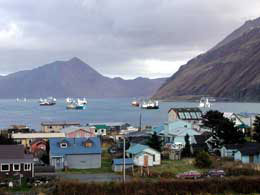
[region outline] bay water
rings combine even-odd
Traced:
[[[34,99],[31,99],[25,102],[23,101],[17,101],[14,99],[0,99],[0,128],[6,128],[11,125],[16,124],[23,124],[39,131],[41,122],[46,121],[77,121],[84,125],[88,123],[99,122],[125,122],[135,126],[139,125],[140,113],[142,116],[142,125],[148,125],[155,126],[160,125],[167,121],[167,113],[170,108],[179,107],[197,107],[199,102],[160,102],[160,108],[157,110],[146,110],[131,106],[132,98],[118,98],[114,99],[88,99],[88,102],[86,110],[67,110],[65,100],[63,99],[58,99],[56,105],[52,106],[39,106],[38,100]],[[251,103],[229,102],[213,102],[211,109],[223,112],[232,112],[239,113],[243,112],[260,113],[260,103]],[[204,108],[203,111],[207,111]]]

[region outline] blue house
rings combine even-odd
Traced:
[[[260,164],[260,144],[258,143],[246,143],[240,148],[238,150],[235,154],[234,156],[234,160],[238,160],[243,162],[241,163],[255,163]]]
[[[184,146],[185,144],[185,136],[188,134],[190,137],[190,141],[192,141],[194,135],[200,135],[201,133],[192,128],[192,123],[186,121],[180,120],[176,120],[168,123],[166,123],[162,126],[154,128],[153,131],[157,133],[162,139],[165,142],[163,143],[168,143],[179,144]]]
[[[79,169],[100,168],[101,166],[101,148],[100,139],[96,137],[90,137],[88,138],[55,138],[49,139],[50,147],[50,164],[56,167],[54,168],[56,169],[71,168]]]

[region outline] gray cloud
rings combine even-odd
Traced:
[[[108,75],[130,77],[143,76],[152,77],[169,76],[184,62],[212,47],[229,33],[249,19],[257,18],[260,11],[260,0],[254,0],[247,1],[241,0],[234,1],[228,0],[211,1],[207,0],[122,0],[49,0],[42,1],[28,0],[24,1],[16,0],[1,0],[0,5],[0,73],[7,73],[25,69],[30,69],[55,60],[64,60],[75,56],[79,57],[103,74]]]

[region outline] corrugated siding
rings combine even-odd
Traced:
[[[89,154],[87,155],[66,155],[66,157],[65,157],[67,162],[68,168],[82,169],[95,168],[101,168],[101,155],[99,154]]]

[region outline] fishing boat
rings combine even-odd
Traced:
[[[146,101],[143,101],[141,105],[141,108],[144,109],[159,109],[159,102],[154,100],[150,100]]]
[[[72,102],[72,103],[67,104],[66,108],[69,109],[76,109],[76,104]]]
[[[209,98],[205,97],[203,97],[200,99],[199,106],[197,107],[204,108],[210,108],[212,104],[209,102]]]
[[[86,105],[84,104],[76,104],[76,108],[74,109],[81,110],[85,110],[86,109]]]
[[[140,104],[137,100],[133,100],[131,103],[132,106],[139,107],[140,105]]]
[[[65,99],[65,102],[69,104],[72,103],[73,103],[73,99],[68,97]]]
[[[87,103],[87,102],[86,98],[81,99],[79,98],[78,97],[77,102],[78,104],[82,105],[86,105]]]
[[[39,102],[40,106],[51,106],[56,104],[56,98],[52,97],[49,97],[45,99],[40,99]]]

